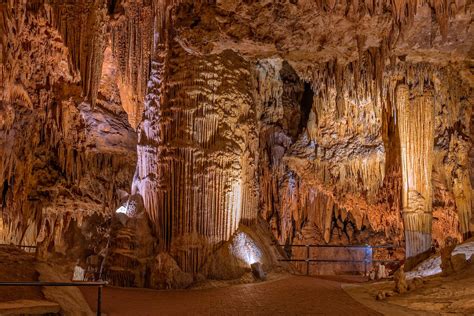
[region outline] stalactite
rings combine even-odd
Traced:
[[[115,60],[119,66],[120,76],[118,80],[122,102],[124,108],[128,114],[130,123],[133,127],[137,127],[141,120],[142,116],[144,100],[147,90],[147,83],[150,73],[149,73],[153,41],[153,21],[152,6],[132,2],[130,3],[124,3],[125,9],[124,16],[120,17],[117,21],[111,21],[112,28],[111,33],[111,40],[113,55]]]
[[[94,107],[96,103],[98,91],[106,40],[105,41],[107,16],[104,1],[95,1],[91,7],[89,2],[78,0],[71,3],[64,3],[54,0],[49,4],[45,4],[50,24],[57,28],[61,35],[65,44],[69,49],[72,67],[80,73],[83,95]]]
[[[34,243],[38,234],[44,248],[64,245],[64,232],[70,225],[69,208],[77,211],[72,220],[80,222],[92,214],[109,215],[118,204],[117,188],[126,186],[133,156],[122,150],[103,151],[102,135],[90,133],[107,119],[90,119],[102,109],[109,113],[121,114],[112,107],[122,103],[134,128],[139,125],[138,165],[131,191],[142,194],[147,212],[160,243],[159,250],[169,252],[183,270],[197,274],[209,253],[231,237],[241,223],[253,224],[258,213],[272,224],[273,231],[281,243],[334,243],[367,242],[384,236],[386,240],[401,242],[401,210],[405,219],[407,257],[429,248],[432,210],[436,213],[438,227],[448,227],[449,234],[456,235],[459,217],[460,231],[467,237],[472,229],[472,195],[468,157],[470,100],[466,100],[473,90],[461,83],[462,52],[448,65],[445,57],[433,63],[417,62],[422,55],[456,46],[459,39],[448,32],[452,17],[473,4],[465,1],[431,0],[354,0],[282,1],[272,6],[253,1],[238,2],[236,12],[226,12],[225,2],[174,0],[134,1],[37,0],[0,3],[0,185],[3,228],[19,242]],[[120,266],[110,268],[110,278],[123,285],[136,284],[137,276],[129,272],[138,266],[130,251],[137,247],[131,232],[125,229],[117,237],[116,260]],[[279,31],[295,12],[308,10],[313,15],[310,22],[340,20],[335,35],[344,24],[362,26],[338,39],[335,49],[332,36],[297,30],[306,17],[303,13],[288,30]],[[400,46],[410,29],[431,8],[431,29],[431,43],[406,49]],[[113,91],[100,90],[106,69],[114,73],[108,79]],[[258,21],[263,17],[277,20],[267,31]],[[241,12],[251,12],[256,21],[242,23]],[[288,59],[258,59],[276,52]],[[438,24],[444,43],[437,47],[436,30]],[[380,26],[380,30],[366,30],[369,26]],[[85,102],[78,102],[81,88]],[[106,99],[108,91],[116,97]]]
[[[468,125],[460,114],[467,105],[460,96],[468,93],[453,67],[437,67],[427,63],[414,64],[391,60],[388,64],[387,47],[383,47],[360,53],[360,59],[342,66],[333,61],[314,67],[311,82],[314,93],[313,104],[306,128],[307,132],[292,141],[290,129],[286,129],[279,116],[289,104],[282,104],[283,84],[277,73],[281,67],[277,60],[261,62],[257,66],[257,88],[262,120],[260,144],[264,150],[260,155],[261,177],[262,216],[271,222],[275,235],[282,243],[299,242],[302,234],[312,241],[333,242],[340,239],[337,235],[339,220],[353,222],[358,236],[362,236],[360,230],[369,228],[373,235],[365,238],[374,238],[380,232],[395,243],[403,243],[403,230],[400,213],[406,204],[398,198],[404,189],[401,180],[417,171],[426,186],[423,192],[429,192],[434,185],[428,175],[431,169],[434,152],[428,145],[438,141],[436,150],[443,158],[436,166],[445,168],[452,194],[459,197],[456,202],[462,230],[468,229],[469,208],[471,197],[464,188],[469,187],[467,173],[465,139],[449,131],[460,127],[464,131]],[[431,193],[429,193],[426,210],[416,220],[405,214],[405,229],[420,231],[423,238],[418,240],[417,233],[406,233],[407,257],[431,246]],[[398,137],[402,118],[407,125],[414,117],[428,119],[427,124],[410,126],[412,136],[400,136],[401,141],[419,142],[404,158],[412,162],[402,171],[402,164]],[[409,85],[409,93],[415,96],[417,111],[400,114],[397,103],[397,84],[404,81]],[[457,224],[447,219],[451,211],[445,208],[437,221],[436,230],[442,225],[453,225],[447,228],[456,237]],[[441,114],[437,116],[435,129],[434,111]],[[270,127],[275,122],[284,127]],[[451,159],[463,162],[456,166]],[[456,151],[459,158],[450,158]],[[436,232],[437,241],[441,234]]]
[[[3,21],[0,43],[8,42],[12,49],[8,49],[6,57],[3,75],[16,85],[21,86],[26,97],[5,99],[3,86],[0,96],[0,117],[4,118],[3,106],[6,102],[13,117],[4,125],[0,123],[0,179],[2,217],[0,239],[17,244],[37,244],[39,233],[44,235],[44,247],[60,252],[64,250],[64,234],[70,224],[70,214],[79,225],[84,215],[91,218],[91,214],[111,214],[118,202],[117,189],[128,187],[133,167],[133,155],[119,153],[133,137],[132,130],[121,122],[120,115],[112,110],[112,100],[99,100],[110,104],[106,111],[100,106],[93,111],[88,103],[76,103],[82,93],[75,87],[78,79],[70,62],[73,51],[65,45],[68,41],[54,26],[60,27],[52,12],[62,6],[80,10],[79,5],[22,1],[16,3],[12,1],[9,5],[17,4],[11,8],[0,7],[0,16]],[[87,80],[93,90],[99,88],[100,81],[91,77],[100,76],[101,62],[101,41],[87,37],[92,42],[77,50],[94,49],[81,57],[83,65],[94,67]],[[122,130],[107,140],[107,129],[112,126]],[[92,18],[94,27],[104,26],[96,18]],[[115,146],[121,132],[124,137],[120,146]],[[105,121],[100,124],[105,132],[99,131],[97,119]],[[90,30],[89,35],[98,30]],[[102,140],[97,137],[101,133]]]

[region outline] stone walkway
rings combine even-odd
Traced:
[[[342,315],[346,316],[367,315],[381,315],[354,300],[341,289],[341,282],[313,277],[291,276],[280,280],[218,288],[199,290],[187,290],[161,291],[142,289],[108,288],[104,289],[103,298],[103,310],[108,316],[121,315],[139,316],[144,315]],[[88,289],[83,291],[89,304],[94,308],[97,296],[96,290]]]

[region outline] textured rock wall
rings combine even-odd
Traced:
[[[255,180],[255,164],[256,144],[251,142],[256,139],[255,122],[255,113],[252,102],[249,65],[234,53],[226,52],[216,56],[197,58],[187,53],[176,41],[169,41],[165,57],[152,62],[151,78],[145,104],[144,119],[140,126],[137,171],[133,184],[133,191],[142,194],[147,210],[161,244],[161,248],[170,252],[185,271],[197,272],[210,252],[222,242],[228,240],[236,230],[240,222],[251,223],[256,219],[258,199]]]
[[[197,4],[185,1],[176,10],[175,30],[188,50],[198,54],[217,53],[230,48],[251,59],[260,61],[256,101],[262,108],[260,135],[260,178],[262,215],[273,223],[275,234],[282,242],[294,242],[294,237],[304,241],[346,242],[385,241],[404,242],[403,229],[409,241],[415,224],[417,233],[430,230],[430,207],[434,213],[433,234],[437,243],[442,243],[442,229],[454,236],[468,235],[472,204],[472,186],[468,183],[469,167],[467,160],[469,141],[463,134],[470,130],[469,121],[472,87],[472,76],[466,63],[473,58],[470,50],[472,3],[460,1],[380,1],[376,3],[363,1],[282,1],[278,3],[246,1],[219,1],[214,5]],[[433,94],[433,134],[406,133],[407,128],[399,124],[395,90],[398,84],[407,84],[410,96]],[[282,62],[269,62],[275,54],[295,68],[296,76],[310,84],[314,97],[311,111],[297,105],[302,84],[286,84],[289,89],[295,89],[293,97],[285,97],[285,79],[279,74]],[[426,199],[426,218],[423,222],[406,219],[403,225],[401,210],[409,210],[407,195],[410,190]],[[424,246],[407,244],[409,257],[427,248],[431,242],[427,235]],[[432,145],[433,156],[414,161],[422,147],[426,156]],[[308,117],[306,131],[301,131],[301,121],[298,115]],[[414,146],[408,155],[404,149],[408,146]],[[420,187],[413,191],[403,184]],[[414,99],[409,108],[416,107],[418,101]],[[418,180],[416,185],[412,183],[412,176]],[[289,127],[286,120],[293,121]]]
[[[2,121],[0,128],[0,179],[2,214],[0,226],[0,237],[3,242],[12,242],[16,244],[41,244],[40,250],[54,251],[62,253],[88,247],[86,240],[99,233],[101,222],[95,227],[86,223],[97,221],[98,217],[108,217],[119,201],[119,189],[129,189],[135,162],[134,156],[136,136],[127,122],[126,115],[121,108],[118,88],[110,85],[115,72],[110,58],[99,64],[104,66],[104,74],[97,83],[96,107],[92,108],[78,83],[79,79],[75,72],[69,49],[65,45],[62,37],[51,22],[48,6],[19,3],[1,4],[2,29],[1,36],[3,48],[9,46],[2,55],[1,71],[2,75],[0,106]]]
[[[118,204],[120,189],[128,189],[134,164],[135,138],[132,128],[138,127],[137,166],[131,190],[141,195],[158,245],[157,267],[179,267],[184,271],[179,282],[189,282],[187,272],[198,273],[209,255],[236,233],[239,223],[252,224],[259,217],[266,219],[280,244],[328,243],[333,244],[365,243],[406,245],[406,256],[414,256],[435,242],[441,245],[446,235],[467,237],[472,231],[472,72],[473,4],[468,1],[197,1],[137,0],[109,1],[53,1],[1,1],[0,94],[0,181],[2,196],[2,234],[13,240],[33,242],[38,234],[45,248],[60,244],[71,222],[80,223],[86,213],[108,217]],[[135,214],[129,200],[125,208],[131,217]],[[153,272],[159,284],[163,284],[161,271]]]
[[[412,256],[431,247],[431,228],[432,206],[435,214],[433,233],[436,242],[442,244],[445,237],[439,232],[443,231],[459,238],[459,233],[465,233],[470,211],[464,205],[473,203],[458,199],[470,198],[470,184],[464,183],[462,194],[454,189],[454,184],[469,176],[469,164],[465,158],[452,160],[447,157],[458,154],[467,158],[468,151],[463,134],[469,129],[470,104],[462,95],[468,95],[472,89],[457,74],[456,68],[431,66],[427,64],[412,64],[400,61],[386,66],[377,61],[378,55],[367,53],[362,56],[362,60],[342,67],[333,62],[321,67],[314,73],[311,88],[314,95],[306,127],[297,135],[284,121],[289,118],[293,127],[298,126],[298,114],[291,116],[291,111],[306,111],[302,101],[302,83],[291,84],[284,74],[281,60],[270,59],[258,64],[258,98],[263,106],[260,134],[260,155],[261,215],[272,223],[273,230],[281,243],[369,243],[388,243],[403,244],[405,236],[407,241],[407,255]],[[399,106],[396,91],[397,83],[408,83],[403,90],[411,96],[405,98],[405,106]],[[424,219],[408,219],[418,209]],[[414,234],[428,234],[423,245],[422,239],[410,237]],[[285,90],[296,92],[292,99]],[[452,173],[444,173],[451,168],[457,169]],[[377,64],[384,68],[379,72]],[[406,216],[403,222],[401,210]],[[446,142],[453,144],[446,147]]]

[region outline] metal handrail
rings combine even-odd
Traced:
[[[326,259],[314,259],[310,258],[310,248],[341,248],[364,249],[393,249],[398,248],[393,245],[378,245],[374,246],[368,245],[320,245],[316,244],[298,245],[288,244],[290,245],[273,244],[280,247],[302,247],[306,248],[306,259],[280,259],[277,261],[286,262],[306,262],[306,275],[309,275],[310,265],[311,262],[339,263],[364,263],[365,274],[367,274],[367,268],[368,262],[383,263],[390,263],[401,262],[398,260],[377,260],[369,259],[367,252],[366,252],[363,260],[348,260]]]
[[[104,281],[88,282],[90,281],[78,282],[52,282],[36,281],[16,282],[12,281],[12,282],[6,281],[8,282],[0,282],[0,286],[56,286],[60,287],[69,286],[98,286],[97,307],[97,315],[99,316],[101,315],[102,295],[102,287],[108,284],[108,282]]]
[[[390,249],[393,248],[397,248],[396,246],[392,245],[379,245],[375,246],[367,245],[326,245],[310,244],[300,245],[288,244],[290,245],[274,244],[281,247],[300,247],[321,248],[359,248],[363,249],[368,248],[386,248]]]
[[[364,263],[368,261],[366,260],[347,260],[327,259],[280,259],[277,261],[288,262],[321,262],[334,263],[338,262],[347,263]],[[369,260],[370,262],[374,262],[379,263],[388,262],[392,263],[399,262],[399,260]]]
[[[0,246],[12,246],[17,247],[32,248],[37,248],[37,246],[35,245],[20,245],[12,244],[0,243]]]
[[[0,243],[0,246],[9,246],[16,247],[28,253],[32,253],[36,251],[38,247],[35,245],[20,245],[12,244]]]

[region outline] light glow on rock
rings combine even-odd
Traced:
[[[127,209],[126,207],[122,205],[122,206],[119,207],[116,211],[116,213],[120,213],[127,214]]]
[[[254,263],[261,260],[262,255],[261,250],[251,238],[247,234],[243,232],[239,232],[234,238],[232,245],[232,249],[231,250],[234,256],[246,262],[249,266]]]

